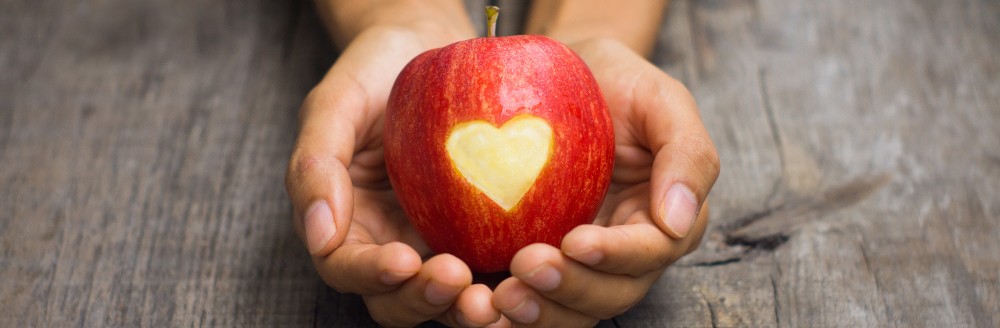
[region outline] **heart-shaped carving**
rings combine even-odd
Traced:
[[[517,204],[534,183],[553,151],[553,132],[546,120],[527,114],[523,114],[510,119],[498,129],[488,122],[479,120],[460,123],[453,128],[446,142],[446,149],[457,170],[471,183],[497,204],[509,212]]]

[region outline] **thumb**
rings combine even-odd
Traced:
[[[305,244],[310,254],[317,257],[325,257],[334,251],[343,241],[350,226],[353,209],[353,197],[351,183],[347,170],[339,161],[326,159],[303,148],[298,148],[290,161],[286,176],[286,188],[293,206],[293,220],[296,232]]]
[[[344,108],[354,108],[353,97],[340,97],[325,91],[329,89],[321,85],[316,87],[305,100],[300,113],[300,132],[286,172],[286,190],[293,206],[293,223],[297,234],[314,257],[325,257],[341,245],[346,238],[353,217],[353,189],[351,179],[347,169],[354,151],[355,131],[350,115],[341,115]]]
[[[700,118],[694,98],[684,86],[664,73],[660,72],[658,83],[647,83],[637,87],[636,100],[646,113],[644,127],[654,158],[651,176],[651,210],[657,223],[667,234],[676,239],[684,238],[691,232],[710,191],[720,172],[720,160],[711,139]]]

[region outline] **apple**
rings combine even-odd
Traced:
[[[386,109],[384,132],[384,157],[390,182],[407,217],[433,251],[452,254],[466,262],[473,271],[487,273],[507,270],[514,253],[532,243],[547,243],[558,247],[563,236],[576,226],[593,222],[607,191],[614,160],[614,132],[606,103],[592,74],[582,60],[563,44],[545,36],[516,36],[478,38],[459,42],[422,53],[405,66],[394,83]]]

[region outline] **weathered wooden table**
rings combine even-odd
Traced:
[[[700,249],[668,270],[641,304],[605,325],[628,327],[697,326],[976,326],[1000,327],[1000,1],[984,0],[785,1],[781,0],[674,0],[654,61],[693,90],[721,155],[724,170],[712,194],[712,224]],[[295,136],[297,106],[336,57],[307,1],[27,1],[0,0],[0,326],[373,326],[357,296],[338,294],[321,283],[290,225],[290,208],[283,187],[283,172]],[[504,27],[510,34],[524,10],[507,10]],[[477,18],[481,2],[469,5]]]

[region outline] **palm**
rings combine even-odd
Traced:
[[[355,113],[368,113],[359,118],[346,115],[337,118],[345,125],[351,126],[355,132],[353,146],[354,150],[348,167],[354,198],[352,224],[344,244],[375,244],[382,245],[395,241],[406,243],[422,255],[428,255],[429,249],[412,226],[408,222],[390,185],[384,162],[382,143],[382,133],[386,102],[395,77],[408,61],[426,47],[414,36],[402,31],[390,31],[391,36],[360,37],[348,51],[358,49],[358,53],[344,53],[341,58],[345,72],[330,73],[329,78],[338,78],[336,92],[351,92],[365,94],[363,108],[350,108]]]
[[[378,162],[373,165],[362,165],[352,161],[350,170],[355,200],[354,209],[354,221],[344,243],[383,244],[395,241],[400,241],[409,245],[422,255],[428,255],[428,248],[416,231],[406,218],[394,192],[390,187],[386,174],[384,162],[380,155],[382,151],[380,147],[364,150],[356,154],[354,158],[369,156],[379,156]]]

